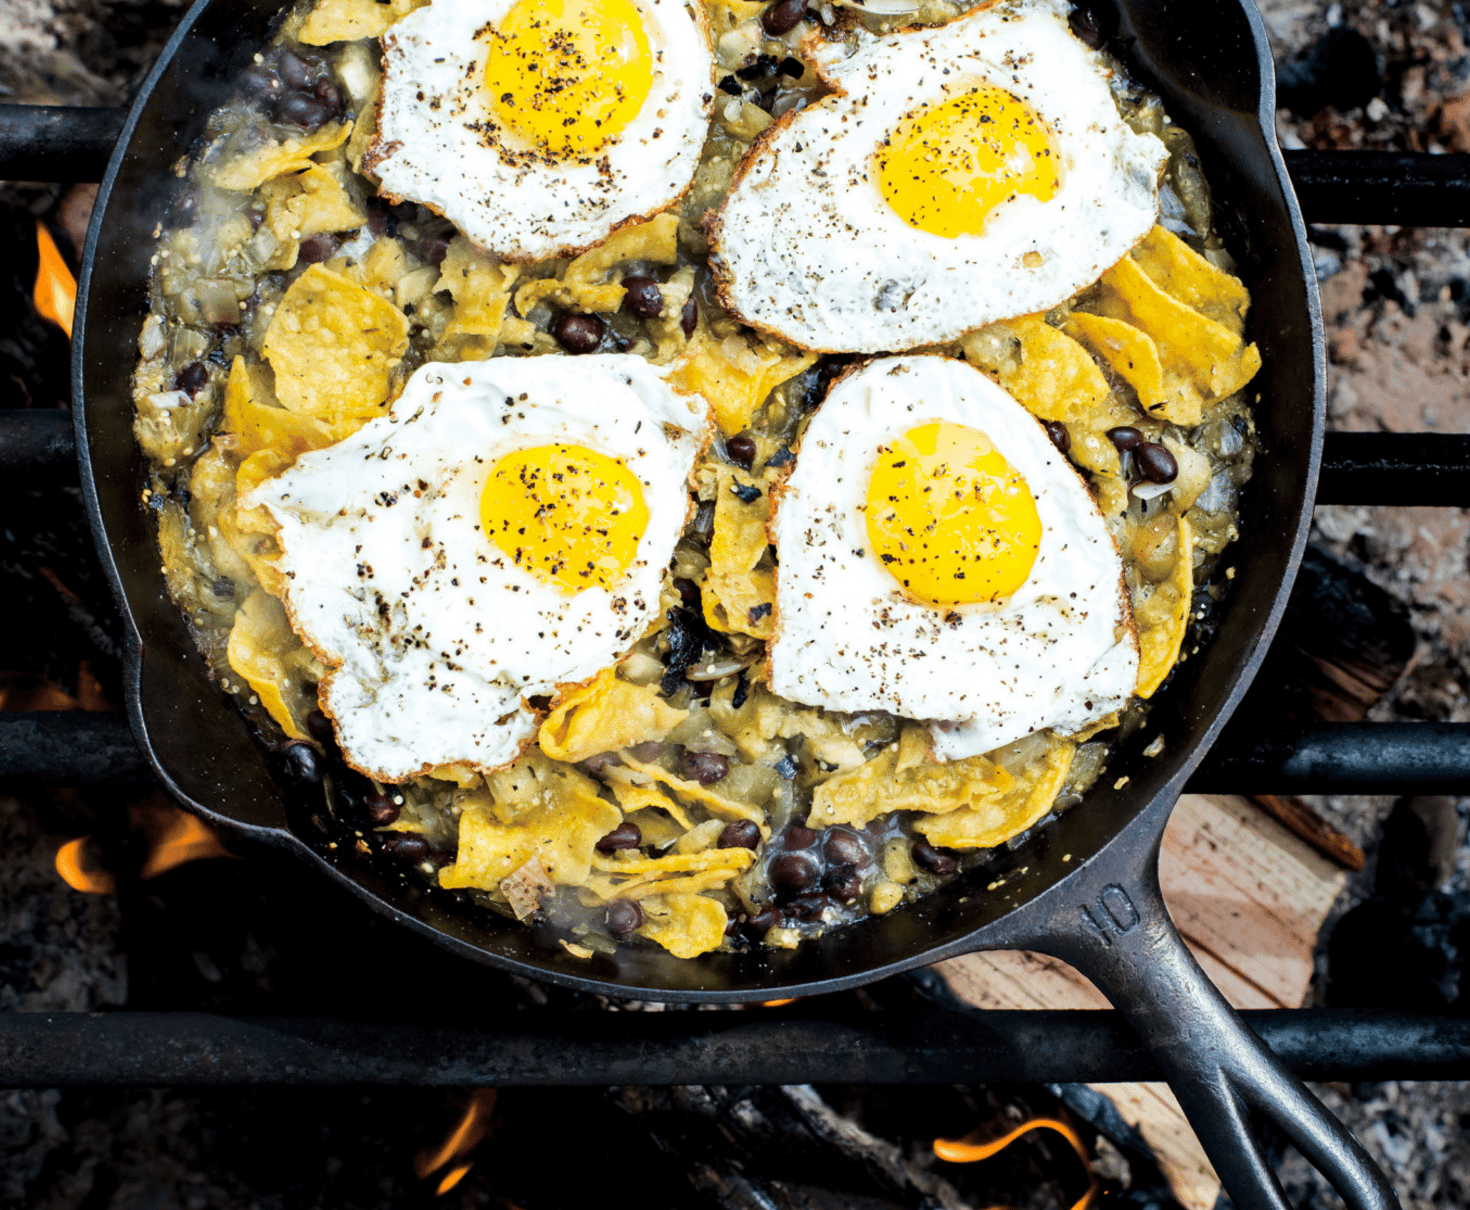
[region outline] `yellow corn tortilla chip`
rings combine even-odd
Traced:
[[[218,188],[232,192],[251,193],[265,183],[285,174],[306,169],[313,164],[313,156],[323,151],[332,150],[347,142],[353,123],[328,123],[314,134],[259,146],[239,156],[231,158],[210,171],[211,179]]]
[[[914,828],[935,846],[960,849],[992,848],[1023,832],[1049,811],[1066,780],[1077,745],[1069,740],[1054,739],[1043,755],[1026,766],[1022,775],[1008,791],[969,808],[940,816],[931,815],[919,816]]]
[[[616,265],[632,261],[671,265],[677,263],[678,216],[673,212],[666,212],[647,222],[622,228],[597,247],[572,260],[561,277],[536,279],[523,284],[516,293],[516,308],[524,316],[539,302],[545,301],[582,313],[613,313],[621,307],[625,290],[619,281],[605,280]]]
[[[1140,329],[1119,319],[1080,311],[1071,313],[1066,326],[1067,332],[1084,343],[1136,390],[1141,405],[1148,413],[1185,427],[1197,426],[1202,420],[1202,395],[1192,380],[1177,373],[1172,365],[1166,368],[1161,361],[1158,347],[1151,337]]]
[[[1215,266],[1176,235],[1161,226],[1155,226],[1132,252],[1132,257],[1144,271],[1165,293],[1225,327],[1238,336],[1243,336],[1246,315],[1250,304],[1249,292],[1239,279]]]
[[[318,46],[379,36],[407,14],[428,4],[431,0],[319,0],[303,24],[297,38],[304,44]]]
[[[728,917],[724,907],[714,900],[697,894],[665,894],[657,905],[645,905],[645,922],[639,931],[662,946],[677,957],[688,959],[717,948],[723,940]]]
[[[339,165],[325,166],[313,163],[298,173],[276,177],[262,188],[261,197],[266,205],[266,223],[281,245],[266,268],[283,270],[293,268],[298,258],[300,241],[320,233],[331,233],[358,229],[367,222],[367,216],[347,187],[345,168]]]
[[[674,388],[690,394],[699,394],[710,404],[717,425],[724,436],[733,436],[748,427],[763,402],[775,387],[809,368],[816,360],[815,354],[796,351],[773,341],[735,336],[718,339],[702,327],[696,333],[668,376]]]
[[[716,791],[697,782],[683,779],[655,764],[639,761],[626,750],[619,755],[623,765],[666,786],[677,795],[704,808],[711,814],[727,820],[747,819],[759,824],[765,822],[765,815],[758,807],[723,796]]]
[[[1244,386],[1260,368],[1260,357],[1255,345],[1244,345],[1240,335],[1164,292],[1131,257],[1125,257],[1101,278],[1103,289],[1097,305],[1097,313],[1132,324],[1147,333],[1157,345],[1161,363],[1167,367],[1179,366],[1201,392],[1215,398],[1225,397]]]
[[[1007,771],[981,755],[943,764],[933,761],[927,729],[918,723],[905,726],[899,741],[856,768],[828,779],[815,788],[808,826],[821,828],[837,824],[861,826],[896,809],[941,815],[977,805],[1006,791],[1015,781]]]
[[[1165,580],[1155,585],[1142,584],[1133,591],[1133,612],[1138,631],[1140,658],[1136,691],[1143,698],[1150,698],[1176,664],[1186,628],[1192,601],[1194,540],[1191,527],[1183,516],[1178,521],[1178,559],[1173,570]]]
[[[646,814],[653,810],[665,812],[683,832],[695,827],[682,806],[667,796],[654,785],[636,785],[615,780],[611,785],[614,795],[625,814],[630,815],[635,812]]]
[[[224,406],[221,430],[230,436],[230,452],[243,459],[263,450],[272,449],[295,458],[306,451],[323,448],[334,441],[329,429],[310,416],[300,415],[274,405],[268,383],[268,372],[264,366],[248,366],[243,357],[237,356],[232,363],[224,394]]]
[[[709,549],[710,565],[701,581],[704,619],[715,630],[769,639],[774,631],[775,582],[771,570],[758,568],[770,542],[765,528],[770,514],[769,482],[719,466],[715,505],[714,527]],[[756,488],[761,494],[748,504],[732,490],[736,486]]]
[[[506,324],[512,287],[520,271],[517,266],[502,264],[481,252],[462,236],[455,236],[441,265],[435,291],[448,291],[454,300],[453,314],[435,350],[435,356],[449,360],[464,360],[490,357]]]
[[[472,806],[461,814],[456,863],[440,870],[440,885],[447,888],[473,887],[489,891],[532,858],[538,859],[550,880],[559,885],[580,885],[588,878],[597,841],[622,822],[619,809],[595,796],[577,790],[554,804],[534,808],[512,824],[502,823],[487,806]]]
[[[302,646],[290,627],[281,603],[265,590],[255,589],[239,610],[228,641],[226,654],[231,668],[244,679],[275,722],[293,739],[307,739],[302,720],[316,704],[298,678],[292,678],[283,656]]]
[[[495,817],[505,824],[518,823],[535,811],[554,806],[575,796],[597,797],[598,784],[574,767],[549,760],[536,747],[532,747],[510,766],[485,774],[485,781]]]
[[[667,874],[678,874],[723,869],[739,872],[749,867],[754,860],[754,852],[744,848],[715,849],[693,853],[675,854],[653,858],[644,857],[636,854],[625,857],[593,855],[593,868],[601,872],[634,876],[648,876],[661,877]]]
[[[318,264],[308,268],[289,288],[273,316],[265,338],[263,352],[276,374],[276,394],[288,410],[320,420],[339,438],[350,434],[371,418],[385,413],[390,377],[408,347],[408,320],[398,309],[373,292]]]
[[[651,740],[662,740],[689,712],[668,706],[651,686],[638,686],[619,679],[614,668],[605,669],[587,683],[564,694],[540,728],[538,738],[542,752],[554,759],[574,763],[595,755]]]

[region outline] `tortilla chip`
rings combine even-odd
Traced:
[[[348,140],[353,123],[328,123],[314,134],[261,145],[239,156],[233,157],[210,170],[211,179],[218,188],[232,192],[251,193],[267,182],[285,174],[300,171],[313,165],[313,156],[323,151],[336,149]]]
[[[255,589],[237,612],[234,626],[229,637],[226,654],[231,668],[244,679],[275,722],[293,739],[307,739],[303,720],[315,704],[315,696],[299,677],[292,676],[283,657],[302,646],[291,629],[281,602],[263,589]]]
[[[485,783],[495,817],[505,824],[519,823],[538,810],[555,807],[563,801],[575,797],[595,797],[598,792],[597,783],[575,768],[549,760],[534,746],[507,768],[496,770],[485,775]]]
[[[747,820],[760,824],[765,822],[765,813],[748,803],[725,797],[712,788],[677,776],[652,763],[639,761],[626,750],[619,755],[623,765],[635,772],[666,786],[680,797],[702,807],[711,814],[728,821]]]
[[[346,185],[346,169],[339,165],[324,166],[313,162],[301,172],[277,177],[262,188],[261,197],[266,206],[265,222],[281,245],[266,267],[273,270],[291,269],[297,263],[300,241],[316,234],[355,230],[367,223],[367,216]]]
[[[1243,336],[1246,315],[1250,304],[1249,292],[1238,278],[1216,267],[1176,235],[1161,226],[1155,226],[1132,252],[1132,257],[1144,271],[1164,292],[1239,336]]]
[[[831,778],[816,787],[807,825],[816,829],[842,823],[860,827],[896,809],[941,815],[978,805],[1006,791],[1015,782],[1009,773],[982,755],[942,764],[933,761],[927,729],[921,724],[907,724],[899,740],[859,767]]]
[[[488,805],[467,806],[461,815],[456,863],[441,870],[438,878],[442,887],[492,889],[531,859],[538,859],[547,876],[557,885],[581,885],[588,877],[597,841],[621,823],[621,813],[616,807],[591,794],[577,790],[551,805],[540,806],[523,814],[514,824],[503,823]]]
[[[431,0],[319,0],[302,25],[298,38],[303,44],[318,46],[379,36],[407,14],[428,4]]]
[[[1049,812],[1067,777],[1077,745],[1069,740],[1054,739],[1041,757],[1029,763],[1008,791],[966,809],[939,816],[926,814],[915,821],[915,829],[936,846],[960,849],[993,848],[1024,831]]]
[[[588,682],[565,693],[539,729],[540,750],[553,759],[574,763],[592,756],[651,740],[660,740],[688,716],[688,712],[668,706],[651,686],[639,686],[619,679],[614,668],[608,668]]]
[[[302,453],[332,444],[334,439],[326,426],[309,416],[299,415],[274,404],[266,367],[247,365],[243,357],[237,356],[232,364],[224,395],[224,410],[220,430],[228,436],[228,447],[231,453],[243,459],[263,450],[270,449],[290,455],[292,461]]]
[[[535,279],[522,285],[516,295],[516,308],[524,316],[538,303],[543,301],[583,313],[613,313],[621,307],[625,291],[619,280],[606,280],[615,266],[632,261],[671,265],[677,263],[678,216],[673,212],[666,212],[647,222],[622,228],[597,247],[572,260],[561,277]]]
[[[385,414],[391,374],[408,348],[408,320],[398,309],[373,292],[318,264],[312,266],[289,288],[273,316],[265,337],[263,354],[276,373],[276,395],[290,411],[323,421],[338,438],[348,436],[369,419]]]
[[[769,639],[774,632],[775,583],[772,570],[757,568],[769,546],[766,524],[770,514],[769,482],[761,478],[736,473],[723,465],[717,469],[718,480],[713,531],[709,550],[710,564],[701,582],[703,609],[706,622],[717,631]],[[732,490],[737,486],[757,489],[761,495],[747,504]]]
[[[743,760],[755,762],[768,756],[771,740],[778,734],[784,715],[783,702],[766,689],[761,668],[751,669],[744,702],[738,707],[734,706],[734,696],[738,686],[734,683],[717,688],[711,696],[709,708],[719,728],[733,739]]]
[[[682,832],[690,830],[695,826],[682,806],[667,796],[656,786],[649,784],[639,785],[613,780],[611,788],[626,816],[636,812],[645,815],[658,811],[667,813]]]
[[[520,271],[516,265],[505,265],[481,252],[462,236],[455,236],[442,263],[435,291],[447,291],[454,299],[453,315],[433,353],[441,360],[464,360],[486,358],[492,354],[505,326],[512,287]]]
[[[639,931],[662,946],[678,958],[691,958],[718,948],[724,937],[728,916],[723,906],[714,900],[698,894],[665,894],[658,903],[645,903],[645,922]]]
[[[1140,657],[1136,693],[1145,699],[1152,696],[1177,662],[1187,625],[1192,601],[1194,540],[1189,522],[1182,515],[1178,520],[1178,559],[1171,574],[1157,585],[1141,583],[1132,592],[1134,618],[1137,626]]]
[[[1066,330],[1106,361],[1116,374],[1134,387],[1143,408],[1150,414],[1186,427],[1198,425],[1202,419],[1202,395],[1192,380],[1179,374],[1171,363],[1167,368],[1161,360],[1158,347],[1151,337],[1140,329],[1119,319],[1083,312],[1073,312],[1068,320]]]
[[[671,385],[688,394],[700,394],[709,404],[722,435],[732,436],[749,427],[753,417],[773,389],[813,365],[817,355],[794,350],[783,344],[756,336],[745,338],[733,335],[720,340],[703,327],[696,332],[684,354],[668,375]]]

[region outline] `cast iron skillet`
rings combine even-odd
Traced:
[[[839,990],[972,950],[1018,947],[1050,953],[1081,969],[1125,1013],[1157,1057],[1231,1195],[1242,1210],[1283,1210],[1287,1203],[1248,1122],[1252,1114],[1268,1118],[1360,1210],[1397,1206],[1393,1193],[1366,1153],[1236,1017],[1182,944],[1162,904],[1156,872],[1161,834],[1187,777],[1238,703],[1280,618],[1305,540],[1317,475],[1323,423],[1323,347],[1319,308],[1304,230],[1273,136],[1274,78],[1263,27],[1249,0],[1187,5],[1159,0],[1098,0],[1096,15],[1138,79],[1162,95],[1172,116],[1193,132],[1216,196],[1217,222],[1254,296],[1251,334],[1263,353],[1256,412],[1264,447],[1244,498],[1240,540],[1230,556],[1238,569],[1216,638],[1182,666],[1154,704],[1148,726],[1122,745],[1089,799],[1003,858],[1004,865],[972,874],[910,906],[787,951],[716,954],[682,962],[650,946],[583,961],[566,954],[545,932],[470,913],[353,853],[321,847],[304,821],[314,795],[291,781],[210,677],[160,574],[155,525],[139,503],[144,470],[133,434],[130,388],[154,234],[178,183],[171,168],[189,152],[209,111],[224,100],[237,73],[268,37],[282,0],[197,0],[172,38],[132,108],[99,194],[82,268],[74,341],[74,388],[82,480],[102,557],[131,630],[127,701],[139,744],[178,801],[219,827],[292,850],[403,926],[470,958],[585,990],[684,1001],[734,1003]],[[1164,754],[1145,758],[1140,749],[1162,731]]]

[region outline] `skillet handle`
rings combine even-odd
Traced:
[[[125,109],[53,106],[0,105],[0,181],[92,182],[101,180],[128,113]]]
[[[1090,978],[1121,1012],[1152,1051],[1238,1210],[1291,1210],[1250,1122],[1252,1114],[1268,1120],[1329,1180],[1351,1210],[1398,1210],[1400,1204],[1386,1177],[1352,1135],[1242,1021],[1200,967],[1171,922],[1160,891],[1155,850],[1136,883],[1125,888],[1112,872],[1079,871],[1065,886],[1080,885],[1027,945],[1067,961]]]

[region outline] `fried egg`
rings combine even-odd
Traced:
[[[690,469],[711,433],[704,400],[674,392],[651,364],[630,354],[426,365],[414,374],[390,412],[334,446],[303,455],[291,469],[245,496],[243,508],[265,507],[278,527],[286,606],[295,631],[329,669],[320,686],[321,708],[333,719],[342,749],[351,765],[381,781],[400,781],[444,764],[490,770],[514,759],[533,735],[539,716],[529,699],[587,679],[625,653],[658,610],[662,580],[688,515]]]
[[[421,202],[450,219],[474,243],[507,259],[525,261],[578,252],[602,241],[620,224],[662,211],[679,199],[693,181],[711,110],[713,61],[703,9],[696,18],[679,0],[442,0],[410,14],[384,35],[384,72],[376,135],[364,164],[380,179],[382,195]]]
[[[1154,225],[1166,148],[1154,135],[1133,133],[1114,106],[1107,63],[1070,34],[1065,0],[1003,0],[935,28],[912,28],[881,36],[858,32],[852,41],[807,41],[812,65],[834,92],[774,125],[743,164],[720,212],[708,223],[722,300],[747,322],[807,349],[875,353],[946,341],[989,322],[1050,309],[1089,284],[1116,262]]]
[[[1136,682],[1138,650],[1119,554],[1089,490],[1034,417],[983,373],[964,362],[934,355],[876,359],[836,383],[805,433],[793,472],[776,500],[772,531],[779,555],[775,637],[770,648],[770,684],[775,693],[800,702],[853,713],[877,709],[930,722],[936,755],[948,759],[984,753],[1047,727],[1071,734],[1125,705]]]

